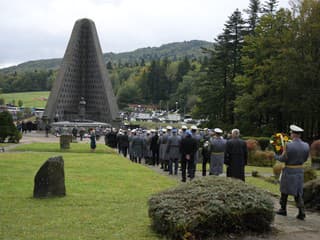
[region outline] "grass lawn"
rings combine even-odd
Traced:
[[[108,150],[109,154],[97,153],[76,152],[76,147],[72,146],[74,152],[48,152],[54,149],[56,144],[33,144],[18,147],[22,150],[31,150],[36,152],[7,152],[0,155],[0,239],[44,239],[48,240],[67,239],[157,239],[161,238],[149,229],[150,221],[148,217],[147,201],[150,195],[170,187],[175,186],[177,182],[165,176],[161,176],[144,166],[134,163]],[[62,155],[65,163],[65,176],[67,196],[62,198],[44,199],[32,199],[34,176],[39,168],[47,158],[56,155]],[[47,152],[37,152],[41,145]],[[79,144],[80,148],[86,145]]]
[[[251,177],[246,177],[245,180],[247,184],[253,185],[257,187],[273,194],[274,195],[280,196],[279,185],[280,184],[275,184],[268,182],[261,178]]]
[[[86,143],[70,143],[70,149],[61,150],[60,147],[60,143],[35,143],[31,144],[17,145],[18,146],[14,148],[14,151],[22,151],[43,152],[48,152],[69,153],[91,153],[90,147],[90,143]],[[97,144],[97,148],[93,154],[101,153],[112,154],[117,153],[115,152],[117,151],[107,147],[103,144]]]
[[[23,106],[26,107],[39,107],[44,108],[46,104],[47,100],[46,100],[49,96],[50,91],[42,91],[40,92],[27,92],[9,93],[1,94],[0,97],[5,99],[5,103],[10,103],[14,100],[16,105],[17,105],[19,100],[22,100],[23,102]]]

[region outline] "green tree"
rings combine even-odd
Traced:
[[[184,75],[190,70],[191,66],[189,61],[187,57],[185,57],[183,61],[178,65],[178,69],[177,73],[176,78],[178,82],[181,82]]]
[[[8,141],[11,142],[18,142],[21,138],[21,136],[19,136],[19,132],[14,124],[11,114],[7,111],[3,111],[5,112],[0,112],[0,127],[1,125],[0,132],[0,142],[2,143],[9,137]]]
[[[244,11],[248,14],[247,25],[248,23],[248,33],[250,34],[254,34],[255,29],[259,21],[259,13],[261,12],[260,5],[260,0],[250,0],[249,7],[249,8]]]
[[[268,0],[263,4],[262,11],[262,12],[267,14],[274,15],[276,12],[278,4],[278,0]]]
[[[287,73],[291,67],[288,60],[294,56],[294,49],[291,48],[290,43],[293,39],[292,19],[289,11],[282,10],[273,15],[268,14],[262,17],[260,23],[257,27],[254,35],[247,36],[245,40],[245,45],[243,51],[242,61],[244,69],[244,74],[237,77],[236,81],[238,89],[238,96],[235,102],[235,111],[237,115],[237,123],[244,129],[249,132],[262,131],[255,134],[267,133],[272,129],[283,131],[285,122],[284,119],[288,119],[288,112],[291,110],[286,106],[288,99],[288,92],[285,90],[288,88]]]
[[[108,61],[106,65],[106,67],[108,70],[112,70],[113,69],[112,62],[110,61]]]
[[[206,77],[202,77],[198,85],[199,94],[200,98],[197,110],[199,115],[204,118],[208,117],[212,125],[222,123],[232,125],[234,122],[234,101],[236,97],[236,91],[234,81],[236,75],[242,73],[241,55],[241,51],[243,44],[243,38],[246,33],[245,28],[245,24],[240,11],[236,9],[225,24],[224,32],[218,36],[213,50],[207,50],[211,55],[208,65]]]
[[[119,89],[117,97],[120,109],[122,109],[128,106],[128,104],[133,103],[141,103],[142,101],[140,89],[139,90],[138,85],[131,81],[127,81],[129,82],[124,83],[124,85]]]
[[[19,99],[18,102],[18,106],[21,107],[23,106],[23,101]]]

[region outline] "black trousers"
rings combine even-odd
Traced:
[[[195,169],[194,158],[192,158],[188,160],[184,157],[186,156],[182,156],[181,163],[182,177],[182,181],[186,182],[186,171],[188,168],[188,173],[191,181],[194,177]]]
[[[159,149],[155,150],[152,150],[152,164],[155,165],[159,165]]]
[[[296,207],[300,209],[304,208],[304,202],[302,196],[300,196],[299,194],[296,196],[294,196],[295,201],[296,205]],[[281,193],[280,202],[281,208],[286,209],[287,202],[288,196],[288,194]]]
[[[210,155],[208,158],[208,156],[203,154],[202,167],[202,176],[206,176],[206,169],[207,163],[210,163]]]

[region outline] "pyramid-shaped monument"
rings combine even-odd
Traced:
[[[107,75],[107,71],[96,29],[94,22],[89,19],[79,19],[75,24],[56,80],[53,85],[46,107],[44,114],[44,118],[50,121],[74,121],[79,119],[110,123],[118,117],[118,106],[113,91],[111,83]]]

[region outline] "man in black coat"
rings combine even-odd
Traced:
[[[225,163],[227,166],[227,177],[231,177],[235,178],[240,179],[245,182],[245,165],[247,165],[247,159],[248,155],[247,148],[245,141],[244,141],[239,138],[240,134],[240,133],[239,129],[233,129],[232,132],[232,137],[231,139],[227,141],[225,153]]]
[[[188,167],[188,171],[190,179],[191,181],[194,177],[195,169],[195,152],[196,154],[198,148],[198,144],[196,139],[192,137],[192,134],[190,130],[186,130],[186,136],[181,140],[180,145],[181,160],[182,178],[182,182],[186,182],[186,170]]]
[[[152,165],[159,165],[159,139],[158,132],[154,130],[152,130],[153,135],[154,134],[151,139],[150,148],[150,149],[152,152]]]
[[[117,140],[120,153],[122,153],[125,158],[127,155],[129,144],[129,138],[127,132],[128,131],[124,131],[122,132],[120,133],[122,134],[118,134],[118,140]]]

